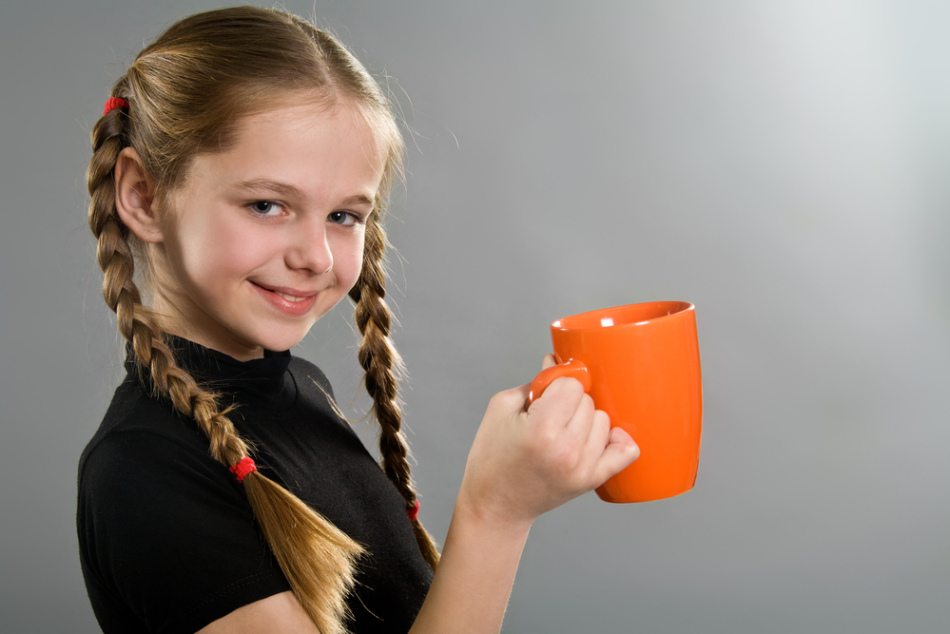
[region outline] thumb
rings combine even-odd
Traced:
[[[525,384],[497,393],[490,401],[489,406],[495,409],[499,409],[509,414],[526,411],[527,407],[527,401],[530,391],[530,384]]]

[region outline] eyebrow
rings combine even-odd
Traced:
[[[291,185],[267,179],[254,179],[241,181],[236,184],[237,188],[251,192],[257,192],[266,191],[289,197],[299,197],[303,194],[299,189]]]
[[[295,186],[277,181],[262,178],[241,181],[236,184],[236,188],[250,192],[271,192],[283,197],[294,198],[292,197],[300,198],[304,197],[303,193]],[[342,202],[343,205],[361,205],[374,206],[375,202],[372,198],[364,194],[356,194],[345,198]]]

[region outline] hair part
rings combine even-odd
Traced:
[[[128,100],[130,109],[114,109],[96,122],[92,134],[93,154],[87,174],[90,228],[97,239],[97,260],[104,274],[103,291],[105,302],[116,313],[118,330],[130,342],[143,377],[156,392],[168,397],[177,411],[193,419],[208,440],[210,455],[227,467],[252,453],[250,445],[241,438],[214,395],[177,364],[167,343],[161,317],[144,304],[134,279],[137,259],[143,272],[149,268],[138,242],[116,213],[114,171],[120,150],[133,146],[156,183],[156,200],[161,201],[183,184],[196,155],[226,151],[234,141],[239,122],[246,116],[268,110],[294,94],[308,95],[330,108],[343,100],[356,106],[374,132],[386,159],[382,179],[367,226],[361,277],[350,293],[362,339],[358,354],[379,427],[382,468],[412,509],[417,500],[412,484],[395,377],[400,360],[390,337],[391,315],[385,300],[385,233],[381,224],[394,180],[402,176],[403,141],[388,101],[363,66],[333,37],[299,18],[279,10],[241,7],[196,14],[178,22],[145,48],[115,85],[111,96]],[[297,597],[322,633],[342,634],[347,616],[346,597],[352,588],[362,547],[284,488],[255,471],[244,479],[244,488],[259,527]],[[440,558],[435,542],[416,519],[413,524],[421,552],[434,570]]]

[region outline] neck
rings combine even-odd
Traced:
[[[161,321],[163,331],[201,345],[205,347],[227,355],[239,361],[246,361],[263,358],[265,350],[261,346],[247,343],[228,333],[219,333],[209,334],[209,329],[199,327],[202,323],[213,322],[213,319],[192,303],[187,301],[181,301],[165,292],[156,291],[153,300],[153,310]]]

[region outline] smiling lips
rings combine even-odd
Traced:
[[[252,282],[252,287],[272,306],[283,313],[292,316],[301,316],[310,312],[314,306],[319,295],[319,291],[302,291],[295,289],[283,287],[268,287]]]

